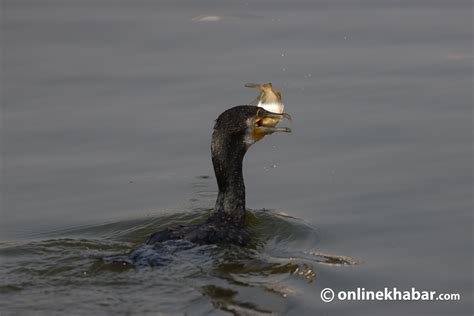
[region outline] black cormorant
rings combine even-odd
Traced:
[[[228,243],[240,245],[244,245],[249,241],[250,237],[243,227],[246,212],[245,203],[245,189],[242,171],[242,164],[244,156],[250,146],[264,137],[275,132],[292,132],[288,127],[276,127],[268,122],[278,122],[285,118],[291,120],[290,116],[285,113],[273,113],[257,106],[244,105],[234,107],[225,111],[217,118],[212,136],[211,150],[214,169],[219,191],[214,211],[204,223],[191,225],[177,225],[155,233],[148,238],[146,244],[154,244],[172,239],[182,239],[199,244]]]

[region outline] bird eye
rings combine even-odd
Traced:
[[[257,113],[256,118],[259,119],[265,116],[266,110],[265,110],[261,108],[259,109],[258,109]]]

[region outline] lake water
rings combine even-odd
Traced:
[[[473,38],[471,1],[352,1],[348,0],[328,1],[39,1],[7,0],[2,2],[2,56],[0,266],[0,315],[47,314],[198,314],[377,315],[472,315],[473,288],[472,177]],[[192,247],[185,245],[165,244],[168,263],[160,267],[118,266],[103,260],[105,255],[124,254],[141,244],[150,233],[171,223],[194,221],[204,217],[214,204],[217,190],[211,163],[209,145],[214,119],[225,109],[252,101],[258,93],[243,86],[248,82],[270,82],[282,92],[287,112],[293,115],[292,134],[275,134],[254,145],[246,156],[244,167],[250,223],[258,244],[248,248]],[[321,289],[354,290],[358,287],[376,291],[388,288],[429,290],[460,294],[461,301],[404,302],[400,301],[320,301]]]

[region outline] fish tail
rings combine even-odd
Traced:
[[[261,89],[263,88],[261,84],[251,83],[247,83],[246,82],[245,87],[250,88],[254,88]]]

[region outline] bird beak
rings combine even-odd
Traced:
[[[276,132],[285,132],[289,133],[292,130],[288,127],[275,127],[281,120],[286,119],[289,121],[293,121],[290,115],[286,113],[275,113],[269,112],[264,110],[257,113],[254,131],[254,140],[258,141],[267,135],[272,134]]]

